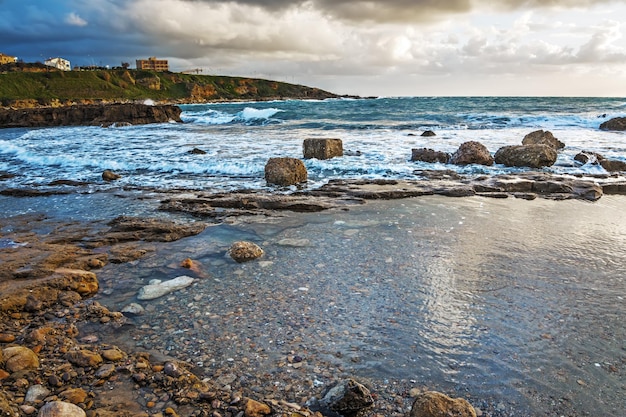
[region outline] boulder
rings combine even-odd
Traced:
[[[267,404],[263,403],[250,399],[248,399],[245,406],[244,413],[245,417],[262,417],[266,415],[271,414],[271,408]]]
[[[44,386],[40,384],[36,384],[31,386],[28,390],[24,399],[25,403],[36,403],[43,400],[50,395],[50,390]]]
[[[350,417],[355,416],[372,406],[374,401],[368,388],[353,379],[348,379],[331,388],[319,402],[322,411],[329,412],[326,410],[340,414],[345,417]]]
[[[587,151],[583,151],[574,156],[574,160],[575,160],[582,163],[583,164],[599,164],[602,159],[603,161],[604,157],[603,156],[595,152]]]
[[[423,137],[431,137],[436,136],[436,133],[431,130],[426,130],[428,131],[424,131],[421,135]]]
[[[39,360],[37,354],[30,349],[22,346],[11,346],[3,350],[2,355],[4,359],[4,368],[11,373],[26,370],[35,369],[39,367]]]
[[[614,118],[607,121],[601,124],[600,127],[601,130],[607,130],[622,131],[626,130],[626,117],[617,117],[619,118]]]
[[[104,170],[102,174],[102,178],[103,180],[108,182],[116,180],[121,178],[121,175],[118,174],[110,170]]]
[[[281,186],[286,186],[295,185],[307,181],[308,175],[305,165],[300,159],[283,157],[281,158],[270,158],[265,166],[265,178],[268,184],[273,184]]]
[[[305,139],[303,143],[303,151],[305,159],[315,158],[321,160],[330,159],[334,157],[338,157],[343,156],[343,147],[341,139],[319,138],[313,138],[309,139]]]
[[[626,162],[619,160],[612,160],[604,159],[600,161],[600,165],[607,171],[612,172],[617,172],[626,171]]]
[[[239,241],[232,244],[228,251],[229,256],[234,260],[239,263],[247,262],[261,257],[264,253],[263,249],[257,245],[251,242],[243,241]]]
[[[194,148],[188,151],[189,154],[198,155],[202,155],[207,154],[207,152],[198,148]]]
[[[420,161],[430,163],[447,163],[450,158],[450,154],[445,152],[437,151],[427,148],[421,148],[417,149],[412,149],[412,154],[411,161]]]
[[[166,281],[153,283],[140,288],[137,297],[140,300],[151,300],[181,289],[185,288],[191,285],[195,280],[194,278],[187,276],[179,276],[179,277]]]
[[[449,163],[456,165],[463,165],[476,164],[489,166],[493,165],[494,160],[486,147],[482,144],[475,141],[469,141],[461,144],[459,148],[450,158]]]
[[[85,411],[76,405],[67,402],[59,401],[54,401],[46,404],[39,410],[38,417],[86,417]]]
[[[535,145],[542,144],[550,146],[556,150],[564,148],[565,144],[553,136],[552,132],[542,130],[538,130],[528,134],[523,138],[522,143],[524,145]]]
[[[551,166],[556,162],[557,156],[556,150],[551,146],[543,144],[537,144],[535,145],[520,145],[506,146],[499,149],[495,155],[495,163],[511,167],[525,167],[538,168]]]
[[[87,368],[96,368],[104,361],[100,354],[86,349],[81,350],[71,351],[65,355],[67,360],[71,363],[77,366]]]
[[[412,417],[476,417],[476,413],[471,404],[464,399],[459,398],[453,399],[441,393],[433,391],[428,391],[418,395],[414,401],[409,416]]]

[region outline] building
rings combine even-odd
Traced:
[[[14,57],[6,55],[2,53],[0,53],[0,65],[8,64],[9,63],[13,63],[17,62],[17,57]]]
[[[58,58],[50,58],[44,61],[44,64],[48,66],[56,68],[60,70],[67,71],[71,71],[71,66],[69,61],[65,59],[57,57]]]
[[[136,60],[136,66],[137,70],[150,70],[162,72],[169,71],[169,65],[167,60],[159,60],[155,57],[151,57],[146,60]]]

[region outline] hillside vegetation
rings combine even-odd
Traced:
[[[338,96],[319,89],[286,83],[259,79],[235,77],[158,72],[123,69],[66,72],[44,68],[4,67],[0,68],[0,101],[3,106],[26,107],[30,106],[65,105],[74,103],[119,102],[151,99],[158,102],[181,103],[193,103],[215,101],[246,100],[264,100],[289,98],[300,99],[308,98],[315,99],[333,98]]]

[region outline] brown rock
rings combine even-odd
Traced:
[[[247,417],[261,417],[270,414],[271,410],[269,406],[263,403],[250,399],[248,399],[245,406],[244,415]]]
[[[0,416],[4,416],[16,417],[20,415],[11,407],[11,405],[5,395],[4,390],[0,390]]]
[[[38,417],[86,417],[86,414],[83,409],[73,404],[66,402],[58,401],[54,401],[46,404],[41,408],[38,414]]]
[[[59,394],[60,398],[68,402],[73,404],[77,404],[84,403],[88,396],[88,393],[84,389],[80,388],[73,388],[64,391]]]
[[[600,161],[600,165],[606,170],[610,172],[617,172],[626,171],[626,162],[618,160],[612,160],[604,159]]]
[[[429,391],[420,394],[415,400],[410,411],[410,417],[476,417],[476,412],[469,402],[461,398],[453,399],[443,394],[433,391]]]
[[[449,163],[457,165],[463,165],[476,164],[489,166],[493,164],[494,160],[486,147],[481,143],[474,141],[470,141],[462,144],[456,152],[450,157]]]
[[[236,242],[229,248],[228,253],[230,257],[239,263],[247,262],[258,258],[262,256],[265,252],[259,246],[251,242],[242,241]]]
[[[347,417],[356,416],[374,404],[374,401],[369,390],[363,385],[353,379],[349,379],[339,383],[328,391],[320,402],[323,410],[327,409]]]
[[[120,216],[107,224],[112,228],[107,232],[103,243],[108,244],[141,240],[155,242],[169,242],[178,240],[184,237],[196,235],[202,232],[208,226],[204,223],[198,222],[187,224],[180,224],[176,222],[161,219]]]
[[[207,153],[207,152],[198,148],[193,148],[193,149],[188,151],[189,154],[198,155],[203,155]]]
[[[598,153],[589,151],[582,151],[577,154],[574,158],[574,160],[575,160],[582,163],[583,164],[591,163],[592,164],[597,164],[604,159],[604,157]]]
[[[626,130],[626,117],[617,117],[619,118],[614,118],[607,121],[601,124],[600,127],[601,130],[609,130],[622,131]]]
[[[301,160],[293,158],[270,158],[265,166],[265,178],[268,184],[273,184],[281,186],[286,186],[295,185],[307,181],[308,173],[304,164]]]
[[[113,181],[121,178],[121,175],[117,174],[110,170],[104,170],[102,174],[102,179],[105,181]]]
[[[87,367],[94,368],[100,365],[104,361],[100,354],[84,349],[83,350],[73,351],[66,353],[66,359],[73,364],[80,367]]]
[[[3,355],[5,363],[5,369],[11,373],[31,369],[35,369],[39,367],[39,360],[36,354],[32,350],[22,346],[14,346],[3,349]]]
[[[102,357],[108,361],[116,362],[121,360],[125,357],[125,353],[123,351],[116,347],[113,348],[104,350],[102,353]]]
[[[538,144],[534,145],[522,145],[506,146],[499,149],[495,155],[495,162],[506,166],[539,168],[544,167],[551,166],[556,162],[557,154],[555,148],[544,144]]]
[[[95,273],[88,271],[64,268],[55,269],[54,277],[62,280],[66,287],[73,290],[84,297],[93,295],[97,293],[99,286],[99,284]]]
[[[4,333],[0,333],[0,343],[12,343],[14,340],[15,342],[15,336],[11,334]],[[2,357],[0,354],[0,362],[2,361]]]
[[[343,145],[341,139],[319,138],[311,138],[309,139],[305,139],[303,143],[303,151],[305,159],[316,158],[320,160],[330,159],[330,158],[343,156]]]
[[[436,133],[431,130],[426,130],[428,131],[424,131],[421,135],[423,137],[432,137],[436,136]]]
[[[564,148],[565,144],[553,136],[552,132],[541,130],[537,130],[526,135],[522,141],[522,145],[537,145],[541,144],[550,146],[556,150]]]
[[[420,161],[430,163],[447,163],[450,158],[450,154],[445,152],[437,151],[427,148],[421,148],[417,149],[412,149],[412,154],[411,161]]]

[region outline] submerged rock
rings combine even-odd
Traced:
[[[305,159],[315,158],[321,160],[330,159],[334,157],[339,157],[343,156],[343,145],[341,139],[321,138],[311,138],[309,139],[305,139],[303,143],[303,153]]]
[[[626,117],[618,117],[609,120],[601,124],[600,127],[601,130],[609,130],[622,131],[626,130]]]
[[[556,162],[557,156],[556,150],[551,146],[544,144],[536,144],[534,145],[520,145],[506,146],[499,149],[495,155],[495,163],[511,167],[527,167],[538,168],[551,166]]]
[[[251,261],[260,257],[264,254],[264,250],[257,245],[251,242],[244,241],[235,242],[229,249],[228,253],[231,258],[237,262],[240,263]]]
[[[565,144],[553,136],[552,132],[542,130],[538,130],[528,134],[523,138],[522,143],[524,145],[547,145],[557,150],[565,147]]]
[[[617,172],[626,171],[626,162],[619,160],[612,160],[604,159],[600,161],[600,165],[606,170],[610,172]]]
[[[450,154],[445,152],[437,151],[427,148],[420,148],[418,149],[412,149],[411,161],[420,161],[430,163],[447,163],[450,158]]]
[[[430,391],[419,394],[415,399],[409,417],[476,417],[476,413],[471,404],[464,399],[459,398],[453,399],[441,393],[433,391]]]
[[[600,161],[604,159],[604,157],[598,153],[589,151],[583,151],[574,156],[574,160],[575,160],[584,164],[590,163],[591,164],[599,164]]]
[[[194,278],[187,276],[180,276],[171,280],[170,280],[144,286],[139,291],[137,297],[140,300],[151,300],[181,289],[185,288],[191,285],[195,280]]]
[[[330,389],[318,403],[320,410],[324,413],[329,411],[340,414],[345,417],[351,417],[356,416],[373,405],[374,401],[368,388],[353,379],[349,379],[339,383]]]
[[[494,160],[486,147],[481,143],[473,141],[462,143],[459,148],[450,158],[449,163],[456,165],[463,165],[476,164],[490,166],[494,164]]]
[[[265,179],[267,183],[282,186],[288,186],[306,182],[308,178],[308,173],[304,164],[301,160],[294,158],[270,158],[265,166]]]
[[[121,175],[117,174],[110,170],[104,170],[102,174],[102,178],[103,180],[108,182],[116,180],[121,178]]]
[[[420,135],[423,137],[432,137],[436,136],[436,133],[431,130],[426,130]]]

